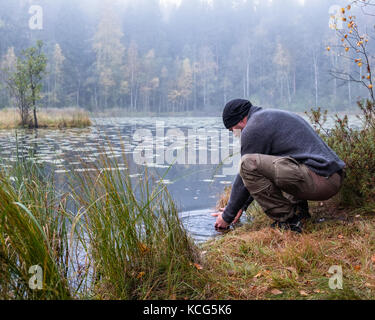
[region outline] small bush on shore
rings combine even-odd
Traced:
[[[328,131],[324,126],[327,119],[327,112],[322,112],[321,109],[311,110],[311,114],[307,113],[313,125],[317,131],[327,143],[346,164],[346,178],[343,186],[340,192],[340,200],[345,205],[373,205],[375,197],[375,106],[373,102],[369,101],[365,102],[357,102],[361,113],[358,117],[362,120],[362,128],[350,128],[347,115],[341,118],[336,114],[334,128]]]

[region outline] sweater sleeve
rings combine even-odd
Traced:
[[[268,149],[270,144],[269,137],[271,135],[267,134],[271,130],[265,131],[262,127],[262,125],[250,128],[248,127],[245,128],[241,136],[241,156],[248,154],[268,154]],[[253,199],[247,189],[244,185],[241,176],[238,174],[236,178],[232,187],[232,190],[228,204],[222,216],[223,220],[229,224],[233,222],[240,209],[244,209],[245,208],[252,203]]]
[[[232,223],[240,209],[245,207],[243,206],[248,205],[254,200],[250,198],[250,194],[244,185],[241,176],[238,174],[232,187],[232,190],[228,204],[222,216],[223,220],[229,224]],[[251,200],[251,202],[249,203],[248,202]]]

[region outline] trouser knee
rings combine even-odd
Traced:
[[[250,175],[257,171],[259,163],[259,155],[257,154],[248,154],[243,156],[242,155],[240,166],[240,176],[244,179],[249,175]]]

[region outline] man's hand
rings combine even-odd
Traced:
[[[218,212],[212,214],[213,217],[217,217],[217,219],[215,224],[215,228],[222,229],[228,229],[229,225],[229,224],[224,221],[222,217],[223,211],[224,213],[225,208],[220,208]],[[242,215],[243,211],[242,208],[238,213],[232,224],[236,224],[239,220]]]

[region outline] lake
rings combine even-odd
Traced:
[[[37,131],[18,130],[0,131],[0,156],[10,165],[17,160],[17,153],[34,158],[36,162],[55,166],[57,175],[63,180],[67,172],[87,170],[82,167],[82,161],[88,164],[95,163],[104,152],[110,152],[111,158],[121,158],[124,151],[129,163],[129,173],[134,179],[143,175],[147,166],[150,175],[166,184],[179,209],[182,222],[195,241],[199,243],[218,235],[214,228],[215,218],[211,216],[218,200],[225,187],[231,185],[238,170],[239,157],[239,141],[223,127],[221,118],[205,118],[172,117],[168,118],[93,118],[94,125],[90,128],[82,129],[49,130],[41,129]],[[350,120],[353,127],[361,124],[353,115]],[[124,166],[119,169],[127,170]]]

